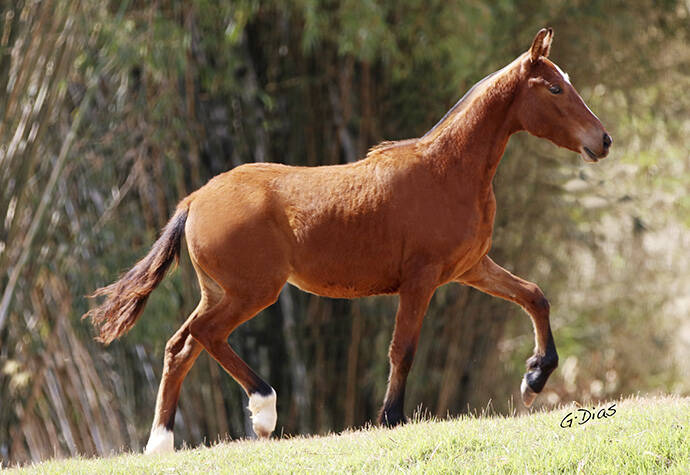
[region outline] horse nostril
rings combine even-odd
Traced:
[[[608,133],[604,133],[603,138],[603,145],[605,149],[607,149],[611,146],[612,142],[612,138],[611,137]]]

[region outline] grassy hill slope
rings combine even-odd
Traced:
[[[238,441],[219,444],[213,447],[179,451],[166,456],[122,455],[101,459],[77,459],[57,460],[21,469],[16,473],[203,473],[343,473],[347,472],[466,473],[690,473],[690,398],[661,397],[657,398],[633,398],[597,405],[593,419],[581,424],[586,415],[572,404],[555,410],[514,417],[466,417],[445,421],[418,421],[393,430],[373,428],[320,437],[303,437],[266,441]]]

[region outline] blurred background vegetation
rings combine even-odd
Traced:
[[[0,2],[0,455],[3,464],[143,447],[150,427],[165,343],[197,303],[198,289],[188,258],[154,293],[142,319],[128,336],[106,348],[94,342],[91,326],[78,318],[92,304],[83,296],[112,281],[146,252],[178,201],[213,176],[245,162],[268,161],[311,166],[355,161],[380,140],[421,136],[472,84],[526,50],[538,28],[548,25],[556,29],[552,55],[615,138],[611,157],[596,166],[585,165],[578,156],[521,133],[512,139],[495,180],[498,208],[492,255],[498,263],[541,286],[552,303],[552,326],[562,362],[539,400],[541,404],[602,399],[640,392],[690,393],[690,255],[690,46],[690,3],[672,0],[606,1],[352,1],[140,1],[14,0]],[[352,301],[324,299],[286,287],[277,304],[236,331],[229,340],[236,350],[278,390],[278,434],[324,433],[371,422],[383,397],[388,370],[387,351],[397,298],[383,297]],[[429,309],[408,388],[408,414],[416,407],[441,417],[491,405],[499,413],[519,412],[518,386],[534,341],[529,318],[517,307],[455,284],[439,289]],[[244,393],[205,353],[185,381],[177,417],[176,438],[194,445],[250,435]]]

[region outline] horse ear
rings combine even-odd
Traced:
[[[553,36],[553,32],[552,28],[543,28],[538,32],[533,41],[532,45],[530,49],[530,57],[532,62],[534,62],[541,56],[547,56],[549,52],[552,38]]]
[[[551,46],[553,38],[553,29],[549,27],[547,30],[547,34],[544,39],[542,44],[543,44],[542,56],[547,57],[549,56]]]

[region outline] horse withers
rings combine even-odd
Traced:
[[[86,314],[99,329],[99,340],[107,344],[130,329],[142,312],[147,299],[178,255],[183,234],[202,292],[198,306],[166,345],[163,370],[147,452],[172,451],[174,416],[183,379],[202,350],[208,351],[247,392],[254,430],[260,436],[268,437],[276,426],[276,392],[229,347],[228,338],[233,330],[276,301],[286,281],[313,294],[338,298],[352,298],[383,294],[400,294],[390,351],[390,377],[378,422],[390,427],[404,421],[403,403],[406,380],[414,359],[423,318],[435,288],[454,281],[519,304],[531,317],[535,332],[535,348],[520,386],[523,402],[529,407],[559,362],[549,324],[549,303],[537,285],[517,277],[493,262],[489,256],[496,204],[491,182],[510,136],[522,129],[582,155],[590,163],[607,156],[612,139],[578,94],[563,71],[548,59],[553,30],[541,29],[529,49],[504,68],[476,84],[433,128],[420,138],[383,143],[370,150],[365,159],[352,164],[317,167],[294,167],[277,164],[246,164],[219,175],[182,200],[149,253],[118,281],[94,292],[107,298]]]

